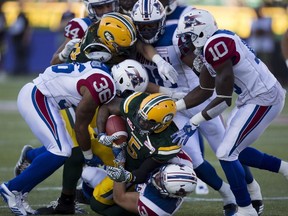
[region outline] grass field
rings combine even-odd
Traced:
[[[13,177],[13,169],[22,148],[26,144],[30,144],[36,147],[39,145],[28,127],[16,109],[15,104],[18,92],[24,83],[30,81],[34,77],[24,77],[26,78],[16,77],[9,77],[4,81],[0,81],[0,145],[1,149],[0,154],[0,182],[7,181]],[[254,175],[261,186],[265,204],[264,216],[284,216],[288,215],[288,181],[282,175],[261,170],[256,169],[252,169]],[[263,135],[253,146],[268,153],[288,161],[288,106],[285,107],[281,115],[266,131]],[[220,197],[216,192],[209,188],[211,192],[207,195],[197,195],[193,194],[187,198],[179,211],[176,215],[210,216],[213,215],[218,216],[222,215],[222,205]],[[30,194],[29,201],[33,208],[37,208],[43,206],[56,199],[60,193],[62,169],[60,169],[51,176],[35,188]],[[212,163],[220,175],[224,178],[224,174],[219,163],[209,148],[206,145],[205,155],[206,159]],[[0,216],[6,216],[13,215],[3,201],[0,201]],[[87,206],[83,206],[90,214],[94,214]]]

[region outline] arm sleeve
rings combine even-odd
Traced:
[[[134,181],[132,182],[137,184],[146,182],[146,181],[148,178],[150,173],[154,170],[162,165],[163,163],[160,162],[155,160],[152,158],[147,158],[138,169],[131,171]]]

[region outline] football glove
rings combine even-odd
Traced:
[[[185,124],[183,128],[177,132],[171,135],[172,141],[174,143],[178,143],[178,145],[185,145],[190,137],[194,134],[197,129],[199,125],[190,124],[190,120],[189,122]]]
[[[60,61],[65,62],[67,59],[70,53],[74,47],[76,43],[80,42],[81,39],[74,39],[70,40],[65,46],[64,49],[60,52],[58,56],[59,56]]]
[[[177,82],[178,78],[178,73],[171,64],[170,64],[166,61],[158,54],[157,54],[153,56],[152,60],[157,66],[160,77],[164,80],[168,79],[172,84],[175,84]]]
[[[160,85],[159,92],[160,93],[162,93],[167,95],[172,98],[172,99],[176,101],[181,99],[187,95],[187,92],[189,92],[189,89],[187,88],[181,88],[181,90],[180,90],[177,88],[169,88],[161,86]]]
[[[132,178],[132,173],[126,170],[121,166],[118,167],[120,168],[110,166],[106,166],[106,168],[107,176],[113,180],[117,182],[131,182]]]
[[[92,159],[89,159],[85,158],[85,164],[89,165],[87,166],[98,167],[103,165],[103,161],[98,157],[95,155],[93,155]]]
[[[119,137],[114,135],[112,136],[108,136],[104,133],[100,133],[98,136],[98,141],[102,144],[108,147],[112,147],[113,143],[113,141],[118,139]]]

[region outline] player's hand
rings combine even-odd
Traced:
[[[118,167],[120,168],[110,166],[106,166],[106,168],[107,176],[113,180],[117,182],[130,182],[132,179],[132,173],[126,170],[121,166]]]
[[[198,125],[190,124],[190,122],[187,122],[182,129],[175,133],[171,135],[172,141],[174,143],[178,143],[178,145],[185,145],[190,137],[194,134],[198,127]]]
[[[108,147],[112,147],[113,143],[113,141],[118,139],[120,137],[116,136],[108,136],[104,133],[100,133],[98,136],[98,141],[102,144]]]
[[[64,48],[59,54],[59,59],[63,62],[65,62],[67,59],[70,53],[74,47],[76,43],[80,42],[81,39],[73,39],[71,40],[66,44]]]
[[[160,86],[159,91],[159,93],[162,93],[167,95],[172,98],[172,99],[176,101],[181,99],[186,96],[189,91],[189,89],[187,88],[181,88],[181,90],[178,89],[180,88],[169,88]]]
[[[95,155],[93,155],[92,159],[89,159],[85,158],[85,164],[89,165],[87,166],[98,167],[103,165],[103,161],[98,157]]]
[[[157,66],[160,77],[164,80],[168,79],[172,84],[175,84],[177,82],[178,78],[178,73],[171,64],[170,64],[166,61],[158,54],[157,54],[153,56],[152,60]]]

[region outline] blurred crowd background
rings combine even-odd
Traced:
[[[67,22],[74,17],[81,17],[85,16],[85,7],[81,0],[20,0],[14,1],[0,0],[0,79],[4,80],[6,76],[13,76],[29,74],[37,74],[43,72],[49,65],[53,54],[64,39],[63,30]],[[283,35],[288,28],[288,0],[177,0],[182,4],[188,4],[200,8],[209,10],[216,18],[219,28],[228,29],[237,33],[254,49],[257,54],[268,66],[283,85],[288,86],[288,70],[282,55],[281,56],[280,42]]]

